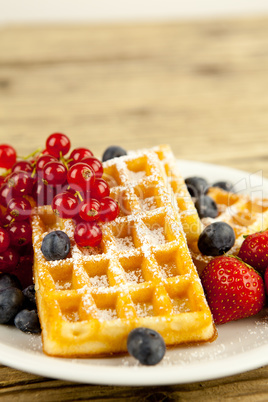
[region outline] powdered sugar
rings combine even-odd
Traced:
[[[97,275],[93,277],[90,277],[90,281],[93,287],[108,287],[109,285],[108,279],[107,275],[104,275],[98,276]]]

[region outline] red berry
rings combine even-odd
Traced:
[[[63,156],[67,154],[69,152],[71,144],[69,138],[65,135],[61,133],[55,133],[50,135],[47,139],[46,144],[46,150],[52,155],[58,158],[62,155]]]
[[[104,222],[114,220],[119,214],[119,207],[117,202],[116,201],[109,197],[105,197],[100,200],[101,208],[100,220]]]
[[[4,214],[1,218],[1,223],[4,228],[9,226],[9,225],[15,221],[14,217],[13,217],[8,213]]]
[[[51,155],[47,155],[48,154],[44,155],[41,155],[43,156],[39,157],[36,163],[36,170],[38,175],[42,177],[43,175],[43,170],[46,164],[53,161],[57,161],[57,158]]]
[[[35,185],[33,189],[33,198],[35,199],[37,206],[50,205],[55,195],[55,189],[54,187],[50,185],[46,185],[45,183],[40,180],[38,180]]]
[[[86,164],[81,162],[79,162],[72,166],[68,172],[67,176],[68,184],[69,182],[71,188],[75,189],[82,192],[85,191],[89,191],[91,187],[92,187],[94,183],[95,177],[93,169]]]
[[[102,237],[102,233],[101,229],[97,223],[93,222],[79,222],[75,228],[74,235],[74,239],[78,246],[83,247],[88,247],[86,246],[94,247],[100,244]]]
[[[32,172],[33,170],[31,163],[27,161],[19,161],[15,163],[12,168],[12,172],[17,172],[21,171],[28,172]]]
[[[12,167],[16,161],[16,157],[17,157],[15,149],[11,146],[9,145],[3,144],[1,145],[0,146],[0,167],[3,168],[9,169],[12,168]]]
[[[95,221],[99,219],[100,215],[101,208],[101,204],[95,199],[90,199],[90,200],[82,202],[79,207],[79,214],[82,219],[86,221]]]
[[[70,161],[69,166],[71,166],[78,162],[82,161],[82,159],[93,156],[93,154],[89,149],[85,148],[75,148],[71,153],[69,159]]]
[[[33,276],[32,272],[33,260],[33,256],[31,255],[24,255],[26,256],[21,256],[17,265],[16,268],[11,271],[14,275],[16,275],[19,280],[21,284],[23,289],[24,289],[30,285],[33,284]]]
[[[6,207],[9,201],[13,198],[17,196],[19,196],[19,192],[9,187],[8,183],[6,183],[2,185],[0,189],[0,204]]]
[[[268,266],[265,271],[264,278],[265,285],[266,295],[268,295]]]
[[[108,184],[104,179],[96,178],[94,184],[94,185],[90,193],[92,198],[100,199],[106,197],[108,197],[110,194],[110,188]]]
[[[22,221],[28,219],[31,214],[32,209],[31,206],[30,202],[25,198],[21,197],[17,197],[10,200],[7,206],[7,212],[17,221]]]
[[[251,316],[258,313],[264,307],[265,299],[264,283],[260,275],[255,270],[238,259],[234,257],[220,256],[215,258],[206,266],[201,275],[201,280],[214,320],[216,324],[222,324],[231,321]]]
[[[9,233],[11,242],[11,246],[12,245],[16,247],[20,247],[30,243],[32,240],[32,232],[30,223],[27,221],[16,221],[11,224],[9,228]]]
[[[9,246],[10,244],[10,237],[6,229],[0,228],[0,253],[4,252]]]
[[[19,261],[19,255],[17,251],[10,247],[9,248],[4,251],[5,252],[0,253],[0,272],[11,272],[17,265]]]
[[[57,195],[53,198],[52,204],[52,208],[55,214],[65,219],[69,219],[77,215],[78,211],[78,204],[79,206],[78,200],[75,196],[67,192],[64,192]]]
[[[247,236],[243,242],[240,249],[238,256],[240,258],[246,263],[250,265],[263,275],[268,265],[268,230],[262,232],[258,232]]]
[[[82,159],[82,162],[87,164],[93,169],[95,173],[95,177],[97,178],[101,178],[103,174],[103,168],[102,164],[100,160],[94,157],[87,157]]]
[[[7,182],[8,186],[13,189],[19,193],[24,194],[31,194],[33,187],[34,183],[34,179],[29,172],[20,171],[18,172],[14,172],[8,177]]]
[[[0,176],[0,187],[4,184],[6,177],[4,176]]]
[[[43,179],[46,183],[54,186],[56,185],[60,185],[65,183],[67,176],[67,170],[65,166],[60,162],[56,161],[53,161],[46,164],[43,170]]]

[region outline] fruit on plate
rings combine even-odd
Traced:
[[[126,150],[119,146],[109,146],[104,152],[102,157],[102,161],[104,162],[110,159],[114,159],[113,158],[122,156],[127,154]]]
[[[265,271],[264,277],[265,287],[266,294],[268,295],[268,266]]]
[[[260,274],[251,267],[236,257],[228,256],[218,256],[208,263],[201,275],[201,279],[208,303],[214,318],[215,324],[222,324],[227,322],[244,318],[257,314],[265,306],[265,291],[263,279]]]
[[[199,236],[198,245],[199,250],[205,255],[210,256],[217,256],[222,255],[231,249],[235,242],[235,233],[233,228],[228,224],[224,222],[215,222],[207,226]]]
[[[263,275],[268,265],[268,230],[263,231],[251,234],[245,237],[245,239],[242,244],[238,255],[244,262],[250,265]]]
[[[160,362],[163,358],[165,354],[166,350],[165,342],[161,335],[157,332],[148,328],[140,327],[135,329],[130,332],[128,337],[127,344],[128,352],[142,364],[145,365],[155,365]]]

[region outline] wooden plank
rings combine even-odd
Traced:
[[[112,143],[121,144],[128,149],[164,142],[169,142],[178,157],[219,163],[253,171],[262,169],[268,175],[268,165],[266,155],[267,134],[268,76],[267,72],[268,60],[268,25],[266,19],[250,20],[218,21],[188,23],[97,26],[32,27],[2,28],[0,43],[1,60],[0,65],[0,138],[2,142],[7,138],[18,144],[19,151],[24,154],[43,143],[47,135],[60,129],[71,137],[74,145],[81,145],[81,141],[91,146],[96,154],[101,154],[106,146]]]

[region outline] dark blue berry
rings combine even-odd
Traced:
[[[201,219],[204,218],[208,217],[212,218],[216,218],[218,214],[218,208],[216,202],[210,197],[206,195],[202,195],[196,200],[195,204],[198,214]]]
[[[57,230],[47,234],[42,241],[41,250],[44,256],[48,261],[55,260],[60,260],[66,258],[70,250],[70,240],[66,233],[62,231],[58,230]]]
[[[23,290],[23,294],[25,299],[25,306],[29,307],[27,308],[35,309],[36,307],[35,289],[35,286],[33,285],[31,285],[29,286]]]
[[[28,333],[33,333],[37,334],[41,332],[41,329],[39,319],[36,310],[31,310],[26,309],[19,311],[15,318],[14,321],[15,326],[22,331]]]
[[[225,181],[220,181],[213,183],[212,187],[218,187],[224,190],[229,192],[233,191],[233,184],[229,182]]]
[[[141,364],[146,365],[154,365],[160,362],[163,358],[166,350],[166,346],[164,340],[160,334],[152,329],[140,327],[135,329],[130,332],[128,337],[127,344],[127,348],[129,353],[138,360]]]
[[[235,232],[231,226],[224,222],[215,222],[206,227],[203,231],[199,237],[198,243],[198,247],[201,252],[205,255],[212,256],[216,256],[221,255],[231,249],[235,242]]]
[[[12,287],[20,289],[22,288],[21,284],[19,280],[15,275],[7,273],[0,273],[0,290],[6,289]]]
[[[201,195],[205,195],[207,193],[209,186],[208,182],[203,178],[201,177],[192,176],[194,177],[189,177],[185,179],[185,182],[187,186],[189,192],[192,197],[196,197],[197,198],[201,196]]]
[[[103,162],[107,161],[107,160],[122,156],[127,155],[127,154],[126,150],[119,146],[111,146],[107,148],[103,154],[102,159]]]
[[[23,292],[19,289],[14,287],[9,287],[11,288],[7,288],[0,291],[0,324],[5,324],[10,322],[22,308],[24,300]]]

